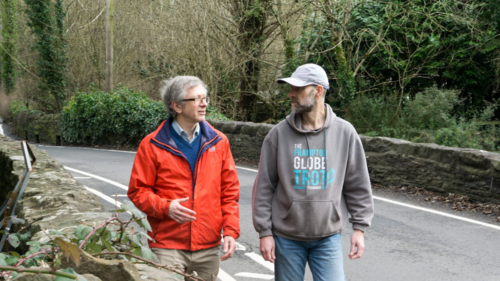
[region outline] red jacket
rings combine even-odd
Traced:
[[[161,124],[157,130],[144,138],[141,142],[136,155],[129,185],[128,196],[137,207],[146,214],[153,231],[148,233],[156,242],[149,241],[150,248],[162,248],[194,251],[218,246],[221,242],[221,228],[224,236],[229,235],[236,239],[240,236],[239,219],[239,183],[235,166],[230,149],[229,142],[226,136],[206,122],[200,122],[201,143],[200,149],[193,176],[189,163],[184,155],[180,152],[171,136],[170,123],[174,120],[170,119]],[[177,223],[168,216],[171,200],[189,197],[188,201],[180,204],[196,212],[196,220],[182,224]]]

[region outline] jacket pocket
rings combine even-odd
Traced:
[[[274,227],[279,231],[292,236],[313,238],[318,237],[322,237],[333,234],[341,230],[341,224],[339,215],[336,206],[332,200],[294,200],[291,206],[282,218],[281,220],[273,221]]]

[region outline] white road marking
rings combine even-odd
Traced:
[[[239,169],[251,171],[256,173],[259,171],[257,170],[244,167],[239,167],[237,166],[235,167]]]
[[[268,261],[265,261],[262,256],[252,252],[250,253],[245,253],[245,255],[267,268],[273,272],[274,272],[274,264]]]
[[[65,169],[91,177],[95,178],[113,185],[128,191],[128,187],[124,185],[119,183],[102,177],[85,172],[75,169],[65,166],[64,167]]]
[[[237,250],[246,251],[246,247],[237,242],[236,243],[236,249],[234,250]]]
[[[219,271],[217,278],[220,280],[225,281],[236,281],[236,279],[235,279],[227,273],[220,268]]]
[[[129,151],[113,150],[106,149],[92,148],[82,147],[82,149],[92,150],[103,151],[119,152],[126,153],[131,153],[135,154],[137,152],[133,151]]]
[[[45,145],[39,145],[40,147],[44,147],[61,148],[77,148],[89,150],[104,151],[118,152],[127,153],[131,153],[135,154],[137,152],[131,151],[125,151],[117,150],[101,149],[97,148],[79,147],[71,147],[63,146]]]
[[[259,279],[270,280],[275,278],[274,275],[265,274],[261,274],[245,272],[241,272],[234,275],[237,276],[252,278]]]
[[[373,196],[373,198],[382,201],[402,206],[419,210],[451,218],[483,226],[489,227],[495,229],[500,230],[500,226],[495,225],[475,220],[462,217],[442,212],[417,206],[412,205],[380,197],[376,196]]]
[[[101,192],[94,189],[90,188],[86,186],[83,187],[87,188],[85,189],[93,193],[104,200],[114,205],[117,205],[118,208],[120,208],[122,204],[118,201],[106,195]]]
[[[124,194],[118,194],[115,196],[120,197],[128,197],[128,195]]]
[[[236,246],[235,250],[237,250],[246,251],[246,247],[237,242],[236,241]],[[224,238],[222,237],[221,237],[221,243],[223,246],[224,242]]]
[[[437,211],[430,209],[416,206],[392,200],[377,196],[373,196],[374,199],[402,206],[419,210],[451,218],[483,226],[489,227],[495,229],[500,230],[500,226],[495,225],[475,220],[462,217],[450,214],[443,212]],[[245,168],[237,167],[238,168],[244,169],[257,172],[257,170],[254,170]]]

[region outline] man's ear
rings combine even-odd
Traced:
[[[324,87],[320,85],[316,86],[316,91],[318,98],[322,98],[324,93]]]
[[[173,101],[172,100],[171,107],[173,108],[175,112],[179,114],[183,112],[182,111],[183,108],[181,104],[177,102]]]

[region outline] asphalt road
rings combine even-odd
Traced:
[[[376,214],[370,227],[365,235],[366,249],[362,259],[354,261],[348,260],[350,229],[343,233],[344,266],[347,280],[403,280],[407,281],[420,280],[500,280],[500,225],[491,218],[480,214],[454,211],[442,204],[418,201],[401,194],[396,194],[383,190],[374,190]],[[102,193],[101,200],[107,210],[115,207],[105,197],[113,197],[116,193],[120,202],[128,198],[125,196],[135,154],[134,152],[115,151],[87,148],[46,146],[36,145],[45,150],[69,170],[77,180],[92,190]],[[223,281],[240,280],[273,280],[273,265],[263,261],[259,252],[259,241],[251,220],[251,191],[257,168],[237,164],[241,190],[240,200],[241,236],[238,240],[238,247],[233,258],[221,263],[221,271],[218,279]],[[308,272],[305,280],[313,280]]]

